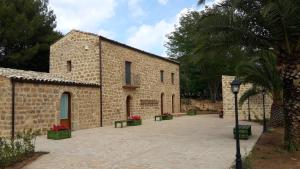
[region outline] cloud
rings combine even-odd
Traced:
[[[158,46],[163,46],[165,36],[168,32],[172,30],[173,25],[163,20],[153,25],[141,25],[138,29],[128,40],[129,45],[131,45],[144,50],[150,51],[154,51],[157,47]]]
[[[215,2],[216,4],[224,2],[226,0],[215,0]]]
[[[112,39],[114,39],[116,36],[115,32],[103,29],[101,29],[96,33],[99,35]]]
[[[169,21],[163,20],[160,21],[152,25],[148,25],[144,24],[136,28],[137,27],[130,28],[130,33],[134,30],[136,31],[134,32],[133,32],[129,38],[127,43],[132,46],[148,51],[153,51],[157,54],[166,57],[166,52],[163,45],[167,40],[166,35],[175,30],[174,25],[179,23],[179,21],[180,17],[188,12],[188,11],[194,9],[192,8],[184,8],[175,16],[170,20]]]
[[[141,1],[139,0],[128,0],[128,8],[130,12],[133,17],[143,16],[145,12],[144,11],[140,4]]]
[[[158,0],[159,4],[160,4],[164,5],[168,3],[168,0]]]
[[[117,5],[117,0],[86,0],[82,1],[66,0],[50,0],[49,4],[50,8],[54,10],[57,18],[57,30],[62,31],[64,34],[72,29],[77,29],[94,32],[98,30],[99,24],[100,24],[109,19],[115,15],[115,9]]]

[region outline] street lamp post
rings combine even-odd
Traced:
[[[239,127],[238,114],[237,95],[239,91],[240,84],[241,84],[239,80],[236,79],[231,82],[231,89],[234,95],[235,99],[235,130],[236,146],[236,169],[242,169],[242,163],[240,149],[239,131]]]
[[[248,121],[251,121],[250,108],[250,99],[248,97]]]
[[[266,90],[264,89],[262,90],[263,102],[263,132],[265,133],[267,130],[266,122],[265,107],[265,98]]]

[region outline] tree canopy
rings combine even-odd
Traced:
[[[167,47],[169,56],[174,59],[178,60],[181,64],[180,70],[181,76],[181,92],[184,97],[199,97],[203,99],[209,98],[213,101],[221,98],[221,79],[222,75],[234,75],[235,71],[235,67],[237,64],[244,56],[238,48],[232,48],[229,50],[223,47],[219,48],[215,48],[212,50],[203,50],[204,47],[209,47],[207,37],[199,32],[199,29],[203,28],[202,22],[206,16],[216,9],[208,9],[202,12],[196,11],[190,11],[185,15],[180,18],[179,26],[176,26],[175,31],[172,32],[167,36],[169,40],[165,46]]]
[[[49,50],[51,43],[52,43],[62,36],[60,32],[54,31],[55,26],[56,28],[55,16],[52,10],[49,10],[48,5],[48,0],[1,0],[0,3],[0,66],[20,69],[40,71],[48,71],[49,67]]]
[[[299,102],[300,104],[300,86],[299,82],[300,66],[300,1],[298,0],[226,0],[221,3],[213,7],[212,10],[208,10],[206,17],[202,19],[199,31],[202,39],[199,44],[199,49],[208,51],[220,48],[228,48],[228,52],[233,47],[237,47],[243,51],[250,53],[260,51],[273,53],[277,58],[277,68],[281,75],[283,82],[283,103],[285,119],[285,147],[291,151],[300,147],[300,131],[299,120],[297,120],[300,115]],[[198,0],[199,4],[205,3],[205,0]]]

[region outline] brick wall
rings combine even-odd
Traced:
[[[235,76],[222,76],[222,88],[223,102],[223,106],[224,116],[234,116],[234,95],[231,91],[231,87],[230,83],[234,80]],[[263,112],[262,95],[263,94],[258,94],[258,95],[251,97],[249,100],[251,118],[254,119],[262,119]],[[241,106],[239,106],[239,110],[240,118],[243,119],[247,119],[248,115],[248,106],[247,101]],[[268,118],[270,114],[270,110],[272,102],[271,98],[267,95],[266,94],[265,101],[265,107],[266,115]],[[251,87],[251,84],[245,84],[247,85],[242,85],[240,86],[240,90],[238,94],[238,99],[240,98],[245,91]]]

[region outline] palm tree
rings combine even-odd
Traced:
[[[284,118],[282,110],[282,81],[280,76],[276,68],[276,58],[274,55],[263,52],[261,57],[254,58],[250,61],[245,62],[241,62],[236,69],[238,77],[239,76],[243,83],[251,83],[252,87],[245,92],[241,97],[239,103],[242,105],[249,97],[254,96],[261,93],[261,89],[265,89],[272,99],[271,113],[270,122],[271,127],[278,127],[282,126],[284,122]]]
[[[283,83],[283,105],[286,124],[285,125],[285,145],[288,150],[293,149],[300,145],[300,127],[299,123],[300,111],[300,28],[300,17],[299,13],[300,9],[300,0],[225,0],[224,2],[214,7],[214,10],[204,18],[202,20],[202,28],[198,31],[202,32],[202,38],[207,40],[211,46],[238,46],[242,48],[249,48],[253,50],[268,50],[278,57],[278,68],[282,77]],[[223,38],[217,39],[213,36],[223,34]],[[199,0],[200,5],[206,1]]]

